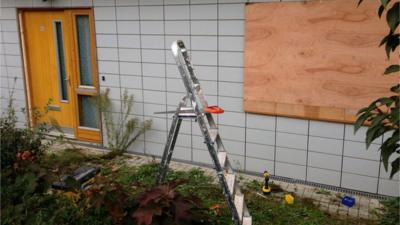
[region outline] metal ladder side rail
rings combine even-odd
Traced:
[[[184,81],[184,84],[187,90],[187,91],[191,93],[193,97],[192,100],[201,106],[200,111],[201,112],[203,112],[203,108],[207,107],[208,105],[207,101],[205,99],[202,89],[201,89],[199,81],[195,75],[194,70],[190,61],[189,58],[187,51],[183,43],[184,42],[177,42],[172,45],[176,44],[177,49],[181,49],[181,51],[173,52],[175,55],[175,60],[178,66],[179,70],[180,73]]]
[[[180,47],[182,56],[184,60],[184,62],[187,68],[189,73],[188,74],[190,75],[190,79],[195,85],[199,85],[199,81],[195,75],[194,72],[194,70],[191,63],[189,59],[189,56],[187,51],[183,43],[184,42],[177,42],[177,46]]]
[[[179,72],[181,76],[187,92],[193,95],[194,95],[193,89],[194,86],[198,86],[200,84],[199,83],[193,72],[193,70],[192,66],[187,64],[188,60],[189,61],[187,53],[183,54],[182,53],[177,51],[178,52],[173,52],[175,57],[175,61],[178,67]]]
[[[235,225],[241,225],[240,218],[238,212],[234,203],[233,195],[231,195],[229,188],[228,183],[225,176],[225,170],[221,165],[217,154],[215,153],[217,152],[212,141],[204,120],[201,116],[200,114],[197,119],[201,130],[205,139],[205,141],[211,157],[215,166],[215,169],[217,173],[217,176],[222,187],[223,191],[223,193],[228,203],[228,205],[232,214]]]
[[[179,71],[184,81],[184,85],[193,98],[191,98],[192,102],[196,102],[202,106],[198,113],[203,113],[203,109],[209,105],[205,99],[202,89],[201,89],[199,81],[195,75],[194,70],[188,56],[187,51],[183,44],[177,43],[179,48],[185,48],[180,53],[176,53],[177,57],[175,57],[175,60],[178,65]],[[205,113],[210,129],[218,129],[211,114],[209,113]]]
[[[211,114],[210,113],[206,113],[206,115],[208,122],[210,126],[210,128],[215,129],[217,129],[217,127],[213,118]]]
[[[203,103],[202,106],[203,108],[208,106],[208,104],[204,97],[203,90],[201,89],[199,81],[195,75],[194,70],[188,56],[186,48],[185,50],[181,51],[182,58],[185,64],[187,69],[187,73],[183,73],[186,75],[182,75],[182,72],[185,72],[185,70],[179,72],[181,72],[181,76],[185,78],[185,80],[189,80],[193,82],[188,82],[184,85],[188,88],[191,89],[191,93],[192,93],[194,97],[198,97],[199,98],[199,102]],[[217,127],[211,114],[212,113],[205,113],[207,120],[209,124],[212,129]],[[176,59],[177,63],[178,64],[182,65],[183,62]],[[177,43],[178,47],[182,48],[183,47],[184,49],[184,45],[178,46],[181,44]],[[181,55],[177,54],[180,60]],[[187,74],[189,74],[190,78],[188,77]]]
[[[215,140],[211,137],[213,147],[217,146],[218,151],[212,151],[217,153],[218,160],[223,173],[223,177],[225,178],[224,185],[227,185],[224,189],[224,193],[229,195],[230,193],[230,198],[233,199],[233,203],[228,200],[228,204],[229,203],[235,206],[235,211],[240,221],[245,221],[246,219],[241,218],[247,217],[247,222],[240,224],[244,225],[247,224],[251,224],[251,217],[249,213],[246,205],[244,201],[244,196],[240,190],[240,186],[236,178],[236,175],[231,164],[228,156],[224,146],[223,147],[222,139],[218,133],[216,133]]]
[[[182,120],[179,115],[179,112],[181,108],[184,104],[187,96],[185,96],[179,104],[178,108],[173,117],[173,118],[170,129],[166,144],[164,148],[164,150],[162,158],[157,176],[156,181],[157,184],[161,184],[164,179],[168,169],[168,166],[170,162],[175,144],[178,136],[180,127]]]

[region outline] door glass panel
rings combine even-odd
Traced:
[[[63,38],[62,25],[60,21],[55,21],[54,24],[56,48],[56,52],[58,68],[58,75],[60,90],[60,96],[62,101],[68,101],[68,96],[67,81],[68,83],[66,72],[65,57],[64,53]]]
[[[80,85],[93,86],[92,69],[92,60],[91,47],[90,36],[89,17],[86,15],[77,15],[76,18],[76,27],[77,31],[78,49],[79,60],[80,78]]]
[[[98,117],[98,112],[95,101],[95,97],[79,95],[79,118],[80,126],[82,126],[92,128],[98,128],[99,126],[98,120],[99,116]]]

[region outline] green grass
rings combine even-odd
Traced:
[[[108,180],[119,184],[128,195],[130,199],[135,199],[144,191],[155,185],[155,177],[158,170],[158,164],[152,163],[139,166],[128,165],[124,163],[124,156],[111,160],[105,160],[98,156],[89,156],[76,150],[67,150],[54,154],[49,154],[40,161],[40,166],[50,173],[50,181],[58,180],[59,175],[69,173],[80,166],[88,163],[101,165],[100,175]],[[253,225],[278,225],[289,224],[310,225],[331,224],[336,225],[375,224],[371,221],[354,221],[330,216],[320,210],[308,199],[296,198],[294,205],[286,205],[278,195],[259,196],[262,183],[257,181],[244,182],[244,191],[247,204],[253,218]],[[73,224],[112,224],[111,219],[104,210],[104,207],[83,211],[80,207],[85,206],[85,200],[81,200],[79,204],[74,203],[67,199],[61,194],[48,194],[35,197],[35,212],[30,219],[31,224],[41,224],[45,225],[54,224],[68,224],[74,219]],[[204,208],[211,219],[211,224],[222,225],[231,224],[231,216],[219,185],[215,182],[200,169],[193,169],[188,171],[175,171],[171,170],[167,173],[166,181],[185,180],[185,183],[179,186],[178,190],[183,196],[194,195],[201,199]],[[6,215],[5,221],[9,221],[7,216],[12,217],[12,206],[2,206],[2,211],[11,213],[2,216],[3,220]],[[280,187],[275,184],[271,184],[278,192]],[[24,224],[22,223],[6,223],[2,220],[2,224]],[[132,224],[121,221],[121,224]],[[209,209],[216,206],[219,209]],[[53,212],[58,212],[55,218]]]
[[[318,189],[316,192],[316,194],[327,195],[331,195],[331,192],[327,190],[323,189]]]
[[[282,195],[259,195],[259,190],[262,183],[254,180],[250,182],[247,182],[244,188],[245,195],[249,210],[250,210],[253,217],[253,225],[282,225],[287,224],[310,225],[318,225],[322,224],[337,225],[347,225],[364,224],[368,225],[377,224],[373,221],[348,219],[344,218],[340,218],[337,216],[332,216],[322,211],[316,206],[314,204],[312,199],[295,197],[294,204],[290,205],[284,203]]]

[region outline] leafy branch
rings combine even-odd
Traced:
[[[398,83],[389,89],[395,94],[392,96],[380,98],[374,101],[367,107],[362,108],[357,114],[357,119],[354,127],[356,132],[365,124],[369,125],[366,134],[366,145],[368,149],[372,142],[383,135],[388,136],[384,141],[380,147],[381,157],[385,170],[388,171],[389,158],[394,154],[397,154],[397,158],[391,161],[391,166],[390,179],[399,171],[400,165],[400,146],[399,142],[400,138],[400,114],[399,110],[400,100],[400,84]],[[386,11],[386,20],[389,30],[387,35],[380,42],[379,46],[385,46],[385,52],[389,60],[391,54],[394,54],[396,49],[399,45],[400,35],[397,29],[400,22],[400,2],[396,0],[391,2],[391,0],[380,0],[380,5],[377,13],[380,19]],[[399,75],[400,68],[400,64],[393,64],[386,68],[383,74],[386,75]],[[365,0],[359,0],[358,5],[359,5]]]

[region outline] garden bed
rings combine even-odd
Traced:
[[[158,210],[157,205],[138,212],[145,199],[153,198],[155,193],[159,193],[162,188],[155,189],[155,177],[159,166],[154,160],[137,166],[132,164],[129,156],[122,156],[111,159],[107,159],[98,154],[89,154],[76,149],[69,149],[49,152],[34,160],[20,160],[11,168],[2,172],[2,200],[1,204],[2,216],[1,224],[96,224],[137,224],[138,218],[144,225],[146,220],[140,220],[140,216],[152,219],[152,224],[172,224],[179,217],[188,224],[232,224],[230,213],[220,188],[213,178],[200,169],[196,168],[183,171],[177,170],[172,170],[167,174],[166,181],[170,186],[165,186],[174,196],[173,198],[160,200],[160,204],[167,204],[162,206],[162,214]],[[310,199],[297,197],[293,205],[289,205],[284,202],[281,194],[266,196],[260,194],[261,182],[242,180],[246,201],[253,218],[253,224],[257,225],[278,224],[377,224],[377,221],[356,219],[330,215],[320,210]],[[81,165],[96,165],[101,167],[100,172],[90,182],[91,187],[86,190],[81,190],[74,188],[64,191],[55,190],[49,187],[53,181],[59,181],[63,175],[70,174]],[[192,221],[184,219],[188,216],[192,217]],[[143,215],[144,210],[147,214]]]

